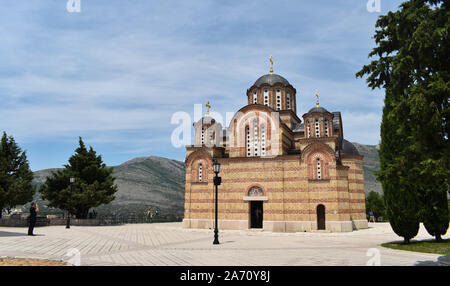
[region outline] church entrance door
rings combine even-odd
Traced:
[[[321,204],[317,206],[317,226],[318,230],[325,230],[326,226],[325,219],[325,206]]]
[[[263,202],[261,201],[251,201],[250,204],[250,224],[251,228],[263,228]]]

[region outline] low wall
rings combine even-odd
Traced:
[[[0,219],[0,226],[3,227],[28,227],[29,223],[29,219],[27,218],[4,218]],[[49,221],[50,220],[45,217],[39,217],[39,215],[36,219],[36,223],[35,225],[36,227],[43,226],[47,226],[49,225]]]
[[[0,227],[28,227],[30,221],[26,218],[2,218],[0,221]],[[49,219],[45,217],[37,217],[35,227],[46,226],[66,225],[67,219],[59,219],[55,218]],[[97,219],[70,219],[70,226],[99,226],[101,221]]]
[[[70,225],[73,226],[99,226],[100,224],[100,220],[96,219],[75,219],[71,218],[70,221]],[[66,225],[67,221],[67,219],[58,219],[54,218],[56,219],[50,219],[50,221],[49,225]]]

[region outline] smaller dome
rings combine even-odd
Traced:
[[[321,107],[315,107],[311,109],[310,109],[308,113],[316,112],[323,113],[328,113],[328,112],[325,108]]]
[[[341,154],[352,155],[360,155],[357,149],[352,143],[347,140],[343,139],[342,141],[341,148]]]
[[[258,87],[259,87],[264,84],[268,84],[268,85],[272,86],[278,83],[280,83],[285,86],[287,86],[291,84],[283,77],[277,74],[267,74],[263,76],[262,76],[256,81],[254,85]]]
[[[198,124],[205,125],[211,125],[215,124],[216,120],[208,115],[203,116],[200,120],[199,120],[193,124],[194,126]]]

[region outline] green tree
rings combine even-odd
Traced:
[[[31,201],[35,192],[35,189],[32,184],[33,176],[33,172],[30,170],[25,151],[22,152],[21,148],[16,143],[12,136],[8,136],[4,131],[0,143],[0,219],[2,216],[2,211],[4,208],[9,209],[14,207],[17,205],[21,205]]]
[[[374,37],[377,45],[368,56],[378,58],[362,68],[357,76],[369,75],[367,79],[370,88],[386,88],[385,105],[381,133],[382,140],[392,140],[385,143],[386,148],[380,148],[380,158],[381,168],[378,179],[382,182],[388,215],[391,220],[401,208],[393,207],[393,200],[403,199],[394,192],[402,193],[408,198],[403,198],[410,208],[417,208],[416,212],[424,224],[428,232],[439,240],[441,235],[446,233],[448,226],[448,207],[445,201],[445,193],[449,186],[450,170],[450,143],[448,139],[450,125],[448,123],[450,113],[449,102],[450,87],[449,58],[450,53],[448,34],[449,26],[448,1],[412,0],[403,3],[398,11],[389,13],[379,18],[376,25],[377,29]],[[388,149],[393,145],[398,145],[395,151]],[[409,222],[415,224],[415,219]],[[391,189],[386,192],[384,188]],[[397,177],[393,176],[397,171]]]
[[[411,176],[407,169],[414,163],[414,158],[407,148],[403,148],[408,145],[408,137],[404,136],[405,130],[404,123],[401,119],[405,112],[405,108],[404,104],[396,104],[399,100],[395,93],[391,92],[391,88],[386,88],[386,92],[385,103],[380,131],[381,135],[381,139],[379,152],[380,158],[380,170],[377,174],[377,178],[381,181],[384,195],[384,199],[386,211],[386,215],[394,232],[398,235],[404,238],[404,243],[409,243],[410,239],[416,236],[418,232],[420,223],[418,210],[419,208],[419,200],[418,193],[409,180]]]
[[[73,214],[78,218],[82,219],[87,218],[89,209],[104,204],[110,203],[115,198],[114,194],[118,191],[117,187],[114,183],[115,178],[112,176],[113,168],[108,167],[104,164],[100,155],[98,156],[91,146],[88,151],[81,137],[79,139],[79,147],[75,150],[75,154],[70,157],[69,162],[64,169],[53,172],[51,176],[47,178],[45,184],[41,186],[40,190],[42,198],[49,201],[49,206],[66,210]],[[73,184],[73,192],[71,196],[70,177],[74,177],[75,181]]]
[[[372,211],[376,219],[377,218],[381,217],[385,218],[385,214],[384,197],[376,192],[372,191],[371,190],[365,200],[367,216],[369,216],[369,211]]]

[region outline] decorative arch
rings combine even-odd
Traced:
[[[239,156],[246,157],[248,153],[247,148],[248,143],[247,138],[246,127],[248,126],[250,130],[250,134],[254,135],[254,122],[256,119],[257,125],[257,133],[261,138],[261,129],[264,125],[264,142],[263,147],[258,148],[258,156],[265,155],[269,155],[273,152],[276,152],[280,148],[279,143],[279,137],[278,130],[280,127],[280,121],[278,117],[276,121],[272,117],[272,112],[277,112],[270,107],[257,104],[248,105],[240,109],[232,118],[227,134],[231,134],[227,143],[228,147],[235,149],[239,149]],[[264,148],[264,152],[261,155],[261,149]]]
[[[308,179],[326,179],[330,178],[328,164],[335,162],[335,156],[333,150],[327,145],[323,143],[312,143],[305,148],[302,153],[301,159],[308,167]],[[320,163],[320,171],[318,173],[318,159]],[[318,174],[320,173],[320,176],[319,178]]]
[[[213,159],[209,153],[203,150],[197,150],[188,155],[185,161],[186,168],[191,166],[193,161],[197,160],[199,158],[204,158],[212,167],[212,163]]]
[[[310,144],[302,150],[301,159],[303,162],[307,163],[309,160],[312,154],[319,152],[324,154],[323,155],[330,161],[334,161],[335,157],[334,152],[332,148],[326,144],[318,142],[315,142]]]
[[[191,176],[191,182],[207,182],[208,180],[208,174],[212,168],[212,157],[206,152],[202,150],[197,150],[189,155],[186,159],[185,164],[186,164],[187,172],[191,171],[190,172]],[[202,177],[201,181],[199,179],[200,165],[201,167]]]

